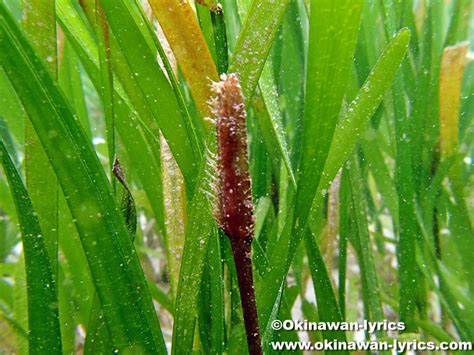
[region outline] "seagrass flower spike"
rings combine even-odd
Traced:
[[[212,90],[215,95],[210,101],[211,108],[217,128],[217,152],[218,182],[217,189],[218,193],[217,212],[217,220],[224,232],[231,238],[249,239],[253,236],[254,219],[248,156],[246,125],[246,114],[243,94],[236,74],[221,74],[221,81],[212,83]]]
[[[246,114],[243,94],[236,74],[222,74],[219,82],[213,83],[212,90],[215,94],[210,101],[211,110],[214,117],[217,130],[217,172],[218,176],[217,191],[217,205],[216,218],[219,224],[230,240],[236,268],[247,339],[249,354],[254,355],[262,354],[261,340],[255,296],[252,267],[251,242],[253,237],[254,221],[247,143],[246,124]]]

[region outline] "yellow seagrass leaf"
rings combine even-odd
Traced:
[[[188,84],[197,107],[202,116],[206,117],[210,115],[207,101],[211,95],[210,86],[211,80],[216,81],[218,78],[218,73],[207,45],[192,8],[188,2],[179,0],[149,0],[149,3],[168,41],[185,78]]]
[[[454,46],[446,47],[443,52],[440,77],[440,86],[439,97],[440,113],[439,117],[440,121],[440,149],[442,158],[448,158],[456,152],[458,139],[460,101],[461,95],[461,86],[463,73],[466,60],[466,56],[469,46],[469,42],[464,42]]]

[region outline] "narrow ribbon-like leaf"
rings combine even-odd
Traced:
[[[164,220],[166,228],[165,237],[168,265],[170,285],[170,292],[174,300],[176,295],[184,244],[187,218],[186,213],[186,199],[185,188],[183,178],[170,152],[165,140],[161,139],[161,167],[163,190]]]
[[[288,4],[288,0],[254,0],[246,18],[235,47],[229,68],[229,72],[239,73],[239,78],[244,96],[247,102],[251,99],[274,39],[277,30]]]
[[[244,25],[239,36],[230,65],[230,72],[237,72],[247,105],[251,100],[260,78],[261,94],[252,103],[255,110],[259,126],[262,131],[265,144],[275,166],[278,167],[278,158],[281,156],[294,187],[296,186],[294,174],[292,169],[284,135],[284,128],[274,91],[273,68],[271,61],[267,61],[267,57],[272,47],[276,32],[280,25],[288,4],[288,0],[279,0],[275,3],[271,1],[253,1],[250,10],[246,11],[247,15]]]
[[[380,104],[385,94],[392,84],[398,69],[405,54],[407,49],[410,37],[410,32],[407,28],[400,30],[384,50],[369,76],[356,97],[351,103],[347,109],[344,117],[337,125],[334,132],[334,137],[328,155],[321,181],[318,187],[318,192],[323,191],[336,175],[343,163],[347,160],[368,123],[370,119]]]
[[[32,205],[31,201],[18,173],[2,141],[0,141],[0,155],[5,173],[9,182],[16,208],[22,237],[26,273],[28,308],[28,322],[29,330],[28,334],[30,354],[38,354],[46,352],[54,354],[61,354],[61,338],[58,309],[58,302],[55,282],[44,236],[42,234],[38,219]]]
[[[210,80],[217,80],[218,74],[212,57],[200,28],[193,10],[187,1],[173,0],[148,0],[171,47],[190,89],[197,107],[204,117],[208,117],[210,114],[209,107],[207,103],[211,95],[210,86]]]
[[[198,179],[193,199],[188,209],[189,215],[179,281],[176,301],[174,327],[173,330],[173,342],[172,354],[184,354],[192,351],[194,336],[194,331],[197,315],[197,304],[207,246],[212,229],[215,225],[212,214],[213,210],[212,201],[216,198],[212,196],[214,192],[209,190],[209,179],[215,180],[213,163],[215,159],[215,135],[211,135],[209,141],[208,154],[207,159],[203,161]]]
[[[466,56],[470,44],[466,42],[459,45],[445,48],[443,52],[440,77],[439,103],[440,107],[440,150],[442,158],[448,158],[457,151],[459,123],[459,117],[461,94],[461,88],[463,72],[466,61]]]
[[[322,257],[320,249],[316,243],[314,236],[308,229],[305,235],[305,243],[308,255],[310,269],[317,297],[319,320],[323,322],[341,322],[343,321],[329,275],[327,268]],[[323,336],[327,339],[336,339],[342,342],[347,341],[343,331],[326,331]],[[343,354],[347,354],[347,352],[340,352]]]
[[[383,321],[383,317],[382,304],[380,298],[380,291],[372,249],[372,244],[369,237],[369,232],[367,218],[367,209],[365,197],[364,184],[361,174],[358,158],[354,153],[350,161],[350,168],[343,172],[349,174],[353,206],[353,212],[355,221],[354,225],[353,242],[357,255],[361,272],[361,277],[365,286],[363,292],[371,312],[365,312],[366,319],[376,322]],[[384,336],[384,331],[378,331],[377,336]]]
[[[312,1],[311,7],[309,48],[305,107],[303,125],[302,155],[298,172],[298,188],[296,198],[296,217],[300,218],[302,224],[305,223],[322,173],[342,105],[354,54],[362,7],[362,1],[342,0],[335,2],[328,0]],[[333,25],[337,20],[338,26]]]
[[[279,240],[280,246],[274,253],[272,258],[273,270],[267,275],[263,289],[266,295],[270,293],[272,297],[266,297],[259,305],[262,315],[262,329],[266,328],[270,313],[275,306],[275,302],[279,286],[286,275],[297,247],[305,233],[306,223],[324,165],[345,92],[353,57],[362,5],[362,1],[340,1],[334,2],[326,0],[318,2],[313,0],[311,7],[310,30],[305,113],[303,122],[304,136],[302,144],[302,157],[299,165],[298,178],[298,186],[292,218],[287,220]],[[334,26],[335,21],[339,22],[340,26]],[[299,231],[295,230],[297,224]]]
[[[35,131],[29,120],[25,120],[25,181],[35,210],[38,215],[40,224],[42,228],[46,244],[51,260],[54,276],[57,277],[58,229],[58,185],[56,177]],[[23,0],[23,25],[25,32],[40,56],[47,64],[53,76],[57,77],[57,48],[56,37],[55,4],[53,0]]]
[[[182,172],[184,177],[191,188],[197,175],[198,165],[195,163],[200,161],[199,153],[193,148],[199,145],[193,133],[192,123],[182,113],[175,95],[170,84],[161,70],[156,58],[155,44],[150,36],[137,9],[134,9],[132,4],[124,0],[99,0],[113,34],[124,58],[126,64],[131,71],[132,77],[128,79],[139,92],[133,94],[140,96],[143,102],[147,105],[147,109],[151,112],[167,141],[172,152]]]
[[[95,295],[90,314],[87,330],[87,335],[84,347],[85,353],[100,353],[113,351],[112,342],[103,317],[103,312],[100,306],[100,301],[96,295]],[[120,209],[121,211],[129,232],[130,239],[134,242],[137,225],[137,217],[134,199],[126,182],[122,168],[118,159],[116,158],[113,164],[113,168],[112,172],[114,176],[122,186],[122,190],[120,202]]]
[[[383,52],[364,85],[360,90],[356,98],[349,107],[344,118],[335,129],[334,136],[320,183],[315,196],[321,196],[321,191],[327,188],[339,169],[347,159],[352,151],[362,130],[376,110],[393,81],[407,48],[410,36],[408,29],[403,29],[392,40]],[[267,297],[262,297],[259,306],[262,311],[262,328],[266,327],[272,309],[277,301],[277,296],[281,281],[285,276],[297,247],[293,244],[298,244],[304,234],[299,233],[291,239],[291,215],[287,219],[279,241],[280,246],[272,257],[272,269],[265,278],[263,289]],[[319,210],[321,198],[315,198],[312,207],[311,216]],[[272,293],[272,297],[267,296]]]
[[[160,328],[148,289],[145,278],[124,221],[117,207],[107,178],[87,137],[42,61],[38,57],[22,34],[15,21],[2,3],[0,7],[0,61],[24,106],[54,169],[62,188],[74,219],[104,313],[108,329],[113,339],[115,349],[139,352],[155,352],[166,351]]]

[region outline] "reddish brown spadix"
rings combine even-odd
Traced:
[[[212,89],[215,94],[210,103],[217,129],[217,159],[218,183],[217,220],[223,230],[230,239],[236,268],[247,338],[249,353],[253,355],[262,355],[261,341],[255,297],[252,268],[251,247],[254,222],[247,145],[246,122],[246,114],[242,92],[237,75],[233,74],[223,74],[219,82],[213,83]]]
[[[212,90],[215,94],[210,103],[217,127],[218,183],[218,195],[217,218],[221,227],[230,238],[240,238],[244,239],[251,238],[253,233],[254,220],[248,157],[246,126],[246,113],[244,103],[244,99],[237,75],[233,74],[222,74],[221,81],[213,83]]]

